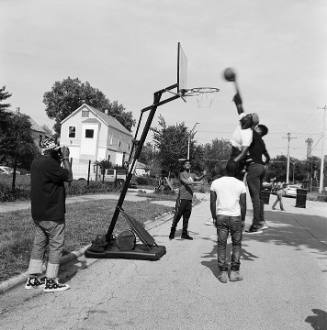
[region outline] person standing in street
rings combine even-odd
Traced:
[[[191,168],[191,164],[189,160],[185,160],[183,164],[183,168],[179,175],[180,185],[178,196],[176,204],[176,211],[173,220],[169,236],[169,239],[174,239],[177,225],[182,216],[183,218],[183,228],[181,238],[190,240],[194,240],[188,233],[188,225],[192,210],[193,190],[193,186],[195,182],[203,179],[205,175],[205,171],[201,176],[197,176],[193,173],[190,172]]]
[[[235,177],[237,174],[237,164],[230,159],[226,166],[226,171],[225,175],[213,181],[210,188],[210,209],[212,218],[217,229],[218,245],[218,265],[219,271],[218,280],[223,283],[227,283],[228,279],[233,282],[242,280],[243,278],[240,273],[240,262],[242,235],[246,212],[246,188],[244,183]],[[229,270],[226,253],[227,240],[230,233],[232,241],[232,247],[231,264]]]
[[[279,202],[279,206],[281,211],[285,211],[283,204],[282,199],[284,192],[285,184],[284,184],[280,182],[276,185],[275,189],[276,193],[276,199],[272,206],[272,210],[275,210],[276,208],[276,206]]]
[[[69,161],[69,149],[64,146],[60,148],[52,138],[46,138],[39,142],[43,151],[43,155],[32,162],[31,169],[31,210],[34,223],[35,231],[34,241],[31,254],[28,271],[28,278],[25,285],[25,289],[30,289],[43,287],[44,292],[52,292],[63,291],[69,289],[69,285],[59,283],[58,276],[61,255],[64,244],[65,216],[65,187],[63,183],[72,181],[72,173]],[[48,259],[45,277],[42,276],[42,266],[45,253],[48,248]]]

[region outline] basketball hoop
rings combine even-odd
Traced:
[[[219,89],[215,87],[198,87],[187,90],[182,90],[181,96],[182,98],[187,97],[194,96],[196,99],[197,104],[199,108],[209,108],[212,104],[214,100],[216,95],[219,91]]]

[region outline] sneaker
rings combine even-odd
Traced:
[[[270,227],[264,222],[259,229],[262,230],[268,229]]]
[[[239,271],[235,271],[231,270],[229,274],[229,280],[232,282],[240,281],[243,280],[243,277],[241,276]]]
[[[228,276],[227,271],[220,271],[219,275],[218,276],[218,280],[222,283],[227,283],[228,281]]]
[[[247,230],[246,233],[251,234],[258,234],[263,233],[263,230],[261,228],[257,229],[249,227],[251,228]]]
[[[29,290],[31,289],[44,288],[45,286],[45,277],[37,278],[39,277],[28,277],[28,278],[25,285],[25,289]]]
[[[193,240],[193,238],[187,234],[182,234],[181,237],[183,239]]]
[[[64,291],[71,288],[70,287],[70,286],[66,284],[62,284],[57,281],[58,280],[52,279],[46,279],[45,286],[46,287],[42,290],[45,292],[55,292]]]

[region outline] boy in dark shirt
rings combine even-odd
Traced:
[[[173,239],[175,237],[175,233],[177,225],[183,215],[183,228],[181,238],[190,240],[194,240],[188,233],[187,228],[188,230],[188,224],[192,209],[193,187],[194,181],[202,180],[205,175],[205,171],[201,176],[197,177],[194,173],[190,173],[191,165],[190,160],[185,160],[183,164],[183,171],[181,171],[179,177],[181,186],[180,186],[178,199],[177,201],[176,212],[173,221],[169,237],[169,239]]]
[[[45,292],[52,292],[61,291],[69,289],[69,285],[59,283],[57,278],[59,270],[60,259],[64,242],[65,216],[65,190],[64,181],[72,181],[72,176],[71,167],[69,161],[69,149],[66,147],[58,147],[52,139],[47,138],[40,142],[44,155],[32,162],[31,169],[31,211],[35,226],[35,236],[29,264],[28,277],[25,288],[28,289],[43,287]],[[48,246],[48,260],[45,280],[42,276],[43,257]],[[62,161],[63,167],[59,166]]]
[[[253,141],[248,149],[247,170],[247,174],[246,179],[248,186],[253,206],[253,219],[252,224],[249,229],[247,233],[261,233],[262,229],[266,229],[268,227],[265,225],[264,214],[264,202],[261,197],[262,189],[262,184],[265,176],[266,170],[265,165],[269,163],[270,157],[266,149],[265,143],[262,138],[264,136],[268,133],[268,128],[264,125],[259,125],[254,128],[253,133]]]

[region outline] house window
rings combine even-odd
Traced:
[[[86,129],[85,132],[85,138],[93,138],[94,136],[94,130],[92,129]]]
[[[74,126],[69,126],[69,138],[75,138],[76,132],[76,127]]]
[[[87,110],[82,110],[82,117],[89,117],[89,111]]]

